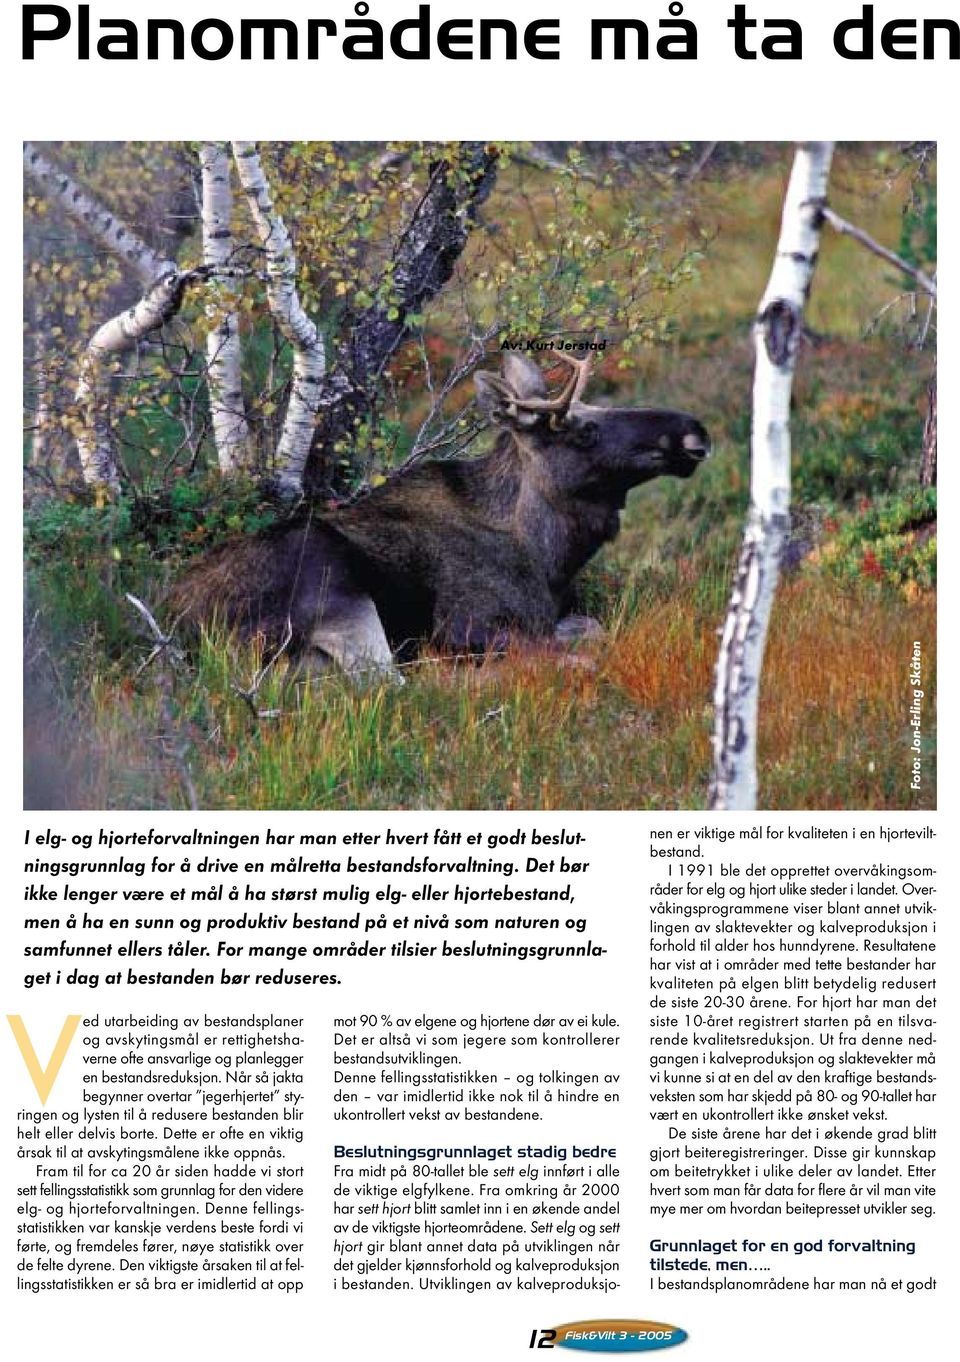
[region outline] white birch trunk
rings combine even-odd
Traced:
[[[175,315],[179,308],[183,290],[192,277],[171,266],[133,307],[103,324],[89,341],[82,359],[75,398],[80,417],[80,428],[77,436],[78,452],[84,481],[89,485],[113,494],[119,491],[120,481],[115,457],[110,417],[110,366],[120,356]]]
[[[95,240],[122,260],[132,270],[145,290],[144,296],[130,309],[103,324],[88,343],[81,362],[75,400],[79,415],[78,452],[84,482],[105,493],[115,494],[120,486],[109,417],[109,365],[175,314],[179,306],[185,278],[174,263],[156,254],[127,226],[86,193],[66,174],[46,159],[33,144],[24,144],[24,166],[49,200],[55,202]]]
[[[274,319],[293,350],[293,375],[287,412],[275,455],[275,482],[278,490],[287,495],[299,495],[302,490],[304,471],[312,442],[319,402],[321,381],[325,372],[325,353],[321,333],[302,307],[296,287],[296,257],[290,237],[282,218],[276,211],[255,144],[248,142],[233,142],[233,151],[240,182],[247,196],[255,226],[265,251],[268,303]]]
[[[45,346],[42,336],[38,333],[34,340],[33,353],[33,383],[35,395],[34,425],[30,447],[30,463],[32,467],[41,468],[46,461],[47,435],[50,417],[49,380]]]
[[[216,296],[206,307],[210,328],[207,338],[207,379],[213,434],[220,472],[227,476],[248,469],[250,457],[250,433],[245,413],[242,384],[242,356],[236,308],[236,288],[227,281],[233,253],[231,163],[228,147],[223,143],[203,143],[200,152],[202,191],[203,264],[225,275]]]
[[[756,751],[759,685],[768,624],[790,522],[790,397],[803,313],[817,256],[833,147],[831,141],[799,144],[784,204],[780,236],[773,268],[753,327],[756,353],[751,446],[751,501],[738,568],[722,636],[716,671],[711,807],[718,810],[754,810],[757,799]]]
[[[120,221],[84,191],[64,172],[46,159],[34,144],[25,143],[23,150],[24,165],[27,172],[37,183],[46,198],[56,203],[93,238],[128,265],[144,286],[149,285],[161,275],[175,268],[173,263],[156,254],[124,223]]]

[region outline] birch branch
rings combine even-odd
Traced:
[[[716,671],[711,807],[717,810],[755,810],[757,793],[756,753],[759,686],[766,635],[790,521],[790,396],[804,309],[819,248],[833,143],[814,142],[798,145],[786,196],[776,257],[753,329],[756,354],[751,445],[751,503],[730,604],[723,629]]]
[[[151,333],[163,327],[179,311],[186,286],[208,275],[205,269],[182,271],[171,265],[149,288],[133,307],[105,322],[88,343],[82,358],[75,399],[80,418],[77,446],[84,482],[110,494],[116,494],[120,488],[110,417],[110,365],[122,354],[130,350]]]
[[[95,199],[80,188],[72,178],[44,156],[34,144],[25,143],[23,150],[24,165],[27,172],[37,183],[46,198],[56,203],[95,240],[127,264],[145,287],[162,275],[176,268],[173,262],[160,256],[144,243],[128,225],[115,217]]]
[[[937,286],[935,280],[924,272],[878,242],[867,233],[842,217],[826,205],[823,209],[823,219],[840,234],[849,236],[867,249],[911,278],[933,299],[937,299]]]
[[[229,475],[248,468],[250,456],[250,434],[245,412],[242,382],[242,355],[236,307],[236,288],[224,280],[217,296],[207,304],[206,313],[210,326],[207,337],[207,380],[212,428],[220,472]],[[202,189],[201,213],[204,263],[214,270],[228,270],[233,255],[231,165],[228,147],[223,143],[203,143],[199,155]]]
[[[297,262],[292,242],[281,215],[276,211],[255,144],[236,141],[231,144],[240,182],[247,197],[254,223],[266,256],[268,304],[279,328],[293,349],[293,377],[286,415],[275,455],[275,481],[278,491],[287,496],[297,496],[302,492],[304,471],[313,439],[322,381],[326,367],[325,350],[321,333],[302,307],[296,287]]]
[[[163,750],[170,759],[180,781],[187,805],[192,811],[199,808],[197,793],[188,762],[190,746],[189,739],[182,735],[175,698],[176,679],[175,660],[178,656],[173,637],[174,630],[165,636],[150,609],[138,597],[128,592],[125,597],[146,624],[153,646],[148,656],[137,670],[136,677],[144,673],[159,659],[160,677],[158,686],[160,702],[160,739]]]

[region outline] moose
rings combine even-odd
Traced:
[[[664,474],[688,479],[710,452],[709,434],[697,418],[673,409],[605,408],[582,402],[591,362],[558,350],[569,371],[557,392],[550,393],[543,369],[520,353],[506,352],[499,374],[478,371],[474,381],[481,412],[500,429],[499,438],[487,456],[426,462],[396,475],[351,503],[327,511],[306,505],[284,522],[220,546],[183,575],[172,591],[168,604],[194,625],[215,618],[245,639],[259,638],[268,653],[284,649],[308,671],[334,662],[349,674],[393,671],[396,658],[410,657],[424,642],[459,655],[501,650],[512,636],[541,639],[564,633],[573,580],[585,563],[617,533],[628,490]]]

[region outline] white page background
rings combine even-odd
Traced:
[[[456,971],[370,963],[363,986],[312,994],[303,1005],[313,1043],[306,1065],[315,1076],[308,1141],[290,1155],[307,1163],[314,1251],[307,1255],[307,1290],[291,1300],[242,1293],[14,1294],[14,1203],[5,1195],[0,1223],[0,1287],[8,1354],[89,1359],[204,1357],[219,1349],[242,1362],[265,1355],[496,1359],[525,1356],[531,1330],[606,1313],[666,1320],[690,1332],[678,1357],[712,1362],[903,1357],[946,1354],[937,1321],[948,1321],[953,1297],[949,1158],[942,1157],[936,1218],[931,1221],[851,1222],[728,1223],[720,1218],[653,1225],[641,1218],[648,1138],[641,1087],[645,985],[639,947],[645,884],[655,874],[645,856],[650,815],[447,815],[450,827],[578,826],[589,834],[591,859],[604,862],[588,907],[617,949],[600,968],[459,965]],[[957,91],[960,72],[949,62],[843,62],[831,50],[832,25],[859,12],[857,3],[789,0],[750,4],[750,13],[802,21],[806,55],[801,63],[736,60],[724,21],[733,5],[697,0],[684,7],[701,35],[697,63],[589,61],[590,17],[666,17],[664,5],[457,3],[433,4],[434,16],[562,17],[562,58],[559,62],[352,63],[335,54],[316,63],[78,63],[70,40],[54,45],[31,65],[19,62],[18,11],[11,9],[5,67],[3,256],[19,280],[21,145],[23,139],[370,138],[789,140],[801,137],[899,141],[935,137],[939,140],[939,215],[945,250],[938,275],[947,301],[940,318],[942,486],[949,532],[940,538],[945,622],[940,641],[940,814],[881,817],[880,822],[934,822],[949,849],[957,810],[956,723],[948,701],[955,683],[956,485],[956,318],[953,310],[958,170]],[[633,1026],[636,1084],[614,1118],[564,1113],[563,1132],[620,1146],[626,1250],[621,1282],[635,1276],[636,1290],[604,1299],[585,1296],[350,1293],[334,1298],[328,1288],[326,1212],[330,1145],[393,1140],[390,1128],[335,1126],[320,1119],[330,1082],[329,1017],[360,1010],[469,1014],[479,1011],[564,1011],[614,1010]],[[651,1236],[727,1238],[730,1232],[758,1238],[917,1238],[910,1275],[939,1277],[937,1295],[711,1296],[678,1293],[651,1298],[645,1245]],[[10,585],[3,595],[11,660],[3,680],[9,756],[4,768],[3,868],[11,887],[6,913],[1,1010],[23,1013],[43,1063],[68,1012],[156,1010],[182,1015],[198,1009],[193,994],[23,992],[16,949],[24,827],[88,830],[102,823],[99,815],[22,815],[19,749],[20,542],[14,489],[20,330],[15,286],[8,324],[1,333],[7,394],[9,521],[0,545]],[[352,16],[352,9],[288,0],[283,6],[143,4],[94,5],[94,16],[207,17]],[[15,1110],[33,1105],[24,1071],[7,1038],[4,1045],[3,1185],[15,1163]],[[220,1014],[300,1008],[297,996],[201,992],[200,1005]],[[221,825],[223,815],[110,815],[114,827]],[[957,992],[949,921],[940,921],[941,1007]],[[464,1143],[522,1142],[533,1135],[478,1123],[455,1132]],[[956,6],[934,0],[925,5],[877,4],[878,21],[914,13],[954,18]],[[370,829],[433,827],[435,815],[363,815]],[[416,6],[378,0],[371,14],[383,23],[414,15]],[[58,1083],[79,1093],[80,1047],[72,1049]],[[943,1150],[955,1143],[955,1111],[942,1096],[934,1124],[949,1131]],[[359,814],[325,815],[334,831],[359,826]],[[286,815],[285,830],[316,828],[311,815]],[[694,826],[703,815],[678,815],[660,824]],[[267,816],[232,815],[252,828]],[[823,1261],[817,1275],[836,1276],[836,1268]]]

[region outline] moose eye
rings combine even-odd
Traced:
[[[599,428],[597,424],[593,422],[587,422],[578,428],[577,435],[577,442],[580,447],[587,449],[593,448],[598,442],[600,435]]]

